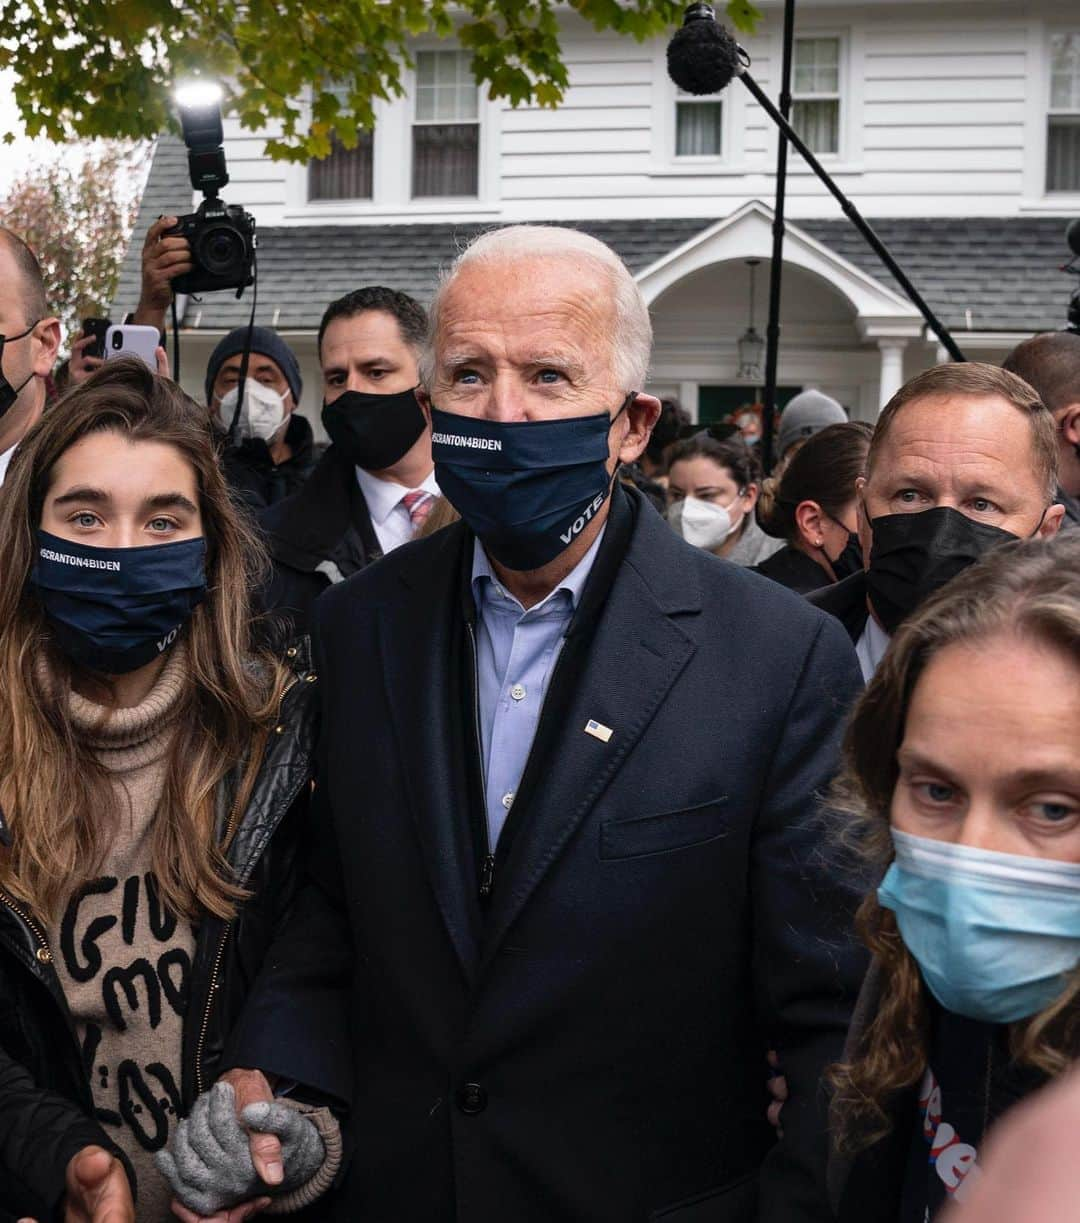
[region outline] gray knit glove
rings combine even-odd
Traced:
[[[257,1103],[244,1108],[242,1123],[236,1116],[234,1091],[229,1083],[219,1082],[197,1099],[188,1117],[178,1124],[171,1150],[161,1150],[156,1157],[157,1166],[169,1182],[178,1201],[202,1217],[252,1198],[284,1194],[309,1181],[322,1166],[326,1151],[316,1126],[298,1111],[281,1101]],[[268,1187],[256,1173],[250,1154],[248,1130],[274,1134],[281,1140],[284,1177],[279,1185]]]

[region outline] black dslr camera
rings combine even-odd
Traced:
[[[223,133],[219,89],[214,86],[195,85],[179,92],[177,99],[184,139],[188,149],[189,172],[192,186],[206,197],[194,213],[180,217],[177,224],[165,233],[186,238],[190,244],[193,267],[191,271],[172,279],[173,290],[179,294],[191,294],[236,288],[238,299],[246,286],[252,285],[256,240],[254,218],[240,206],[224,204],[218,193],[229,181],[223,147]]]

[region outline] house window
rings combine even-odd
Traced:
[[[479,119],[478,88],[471,74],[469,56],[461,51],[419,51],[416,56],[416,90],[412,137],[412,197],[476,197],[478,192],[479,154]]]
[[[1054,34],[1051,39],[1050,101],[1048,119],[1046,188],[1048,192],[1080,192],[1080,32]]]
[[[713,99],[688,96],[680,93],[676,100],[675,156],[680,157],[720,157],[723,152],[722,125],[723,121],[723,102]]]
[[[840,112],[840,39],[836,36],[795,39],[793,61],[792,124],[814,154],[835,154],[839,152]]]
[[[336,137],[332,138],[331,152],[327,157],[310,163],[308,174],[308,195],[310,200],[370,200],[373,195],[373,132],[361,130],[358,134],[358,142],[354,149],[346,149]]]

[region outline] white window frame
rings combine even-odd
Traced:
[[[1047,185],[1049,152],[1049,134],[1050,118],[1056,114],[1076,116],[1080,122],[1080,104],[1075,109],[1063,110],[1051,106],[1052,70],[1052,43],[1055,37],[1071,34],[1080,38],[1080,12],[1076,22],[1067,26],[1057,26],[1048,31],[1046,39],[1045,71],[1043,75],[1044,87],[1044,112],[1043,193],[1048,200],[1067,200],[1080,195],[1080,183],[1072,189],[1050,191]]]
[[[800,102],[837,102],[837,147],[833,150],[812,150],[819,159],[840,159],[844,143],[844,126],[846,103],[844,94],[845,76],[844,64],[845,56],[845,43],[842,35],[813,31],[801,31],[793,38],[792,72],[792,121],[794,126],[794,108]],[[799,93],[796,83],[798,44],[819,41],[835,41],[837,52],[837,76],[835,92]]]
[[[1078,22],[1055,20],[1049,22],[1032,19],[1027,28],[1026,63],[1029,86],[1026,95],[1025,124],[1025,151],[1021,211],[1027,213],[1065,213],[1080,208],[1080,193],[1058,192],[1046,193],[1051,54],[1050,50],[1051,36],[1076,31]]]
[[[307,163],[289,164],[286,172],[284,221],[314,224],[326,221],[387,218],[417,220],[427,217],[491,217],[501,213],[499,164],[503,102],[490,99],[483,87],[478,87],[479,146],[478,155],[478,197],[412,197],[412,121],[415,110],[416,82],[414,69],[407,65],[402,72],[403,96],[389,100],[374,98],[373,193],[369,200],[309,200]],[[410,48],[413,54],[421,50],[446,50],[454,48],[433,39],[425,39]],[[311,112],[309,100],[304,119]]]
[[[476,90],[476,119],[458,120],[419,119],[417,114],[419,93],[416,81],[415,67],[410,73],[413,83],[409,91],[408,142],[409,199],[413,204],[431,201],[460,203],[478,201],[482,195],[483,144],[483,95],[479,86]],[[414,130],[417,126],[449,126],[453,125],[474,125],[478,128],[477,137],[477,189],[475,195],[463,196],[414,196],[414,168],[413,164]],[[421,54],[455,54],[461,58],[467,58],[467,53],[460,48],[440,46],[436,47],[419,47],[414,50],[414,61]]]
[[[652,163],[649,173],[653,177],[678,176],[697,177],[719,175],[740,175],[746,172],[744,146],[745,89],[734,81],[719,94],[702,96],[700,102],[717,101],[722,103],[721,153],[717,155],[676,155],[677,109],[678,101],[689,100],[668,77],[666,58],[666,43],[658,40],[652,63],[651,130]]]
[[[837,153],[815,153],[819,161],[832,172],[862,173],[863,139],[862,118],[864,110],[864,45],[862,31],[859,26],[818,26],[800,21],[796,36],[800,40],[806,39],[833,38],[838,40],[838,90],[839,108]],[[788,174],[813,175],[812,171],[798,152],[789,146]],[[782,31],[777,31],[771,50],[778,86],[783,54]],[[771,159],[775,162],[776,134],[774,130],[771,146]],[[792,79],[792,102],[799,97],[794,86],[794,65]]]

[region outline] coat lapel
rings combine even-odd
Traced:
[[[435,897],[467,978],[473,978],[478,958],[477,910],[468,885],[476,873],[470,860],[468,798],[463,762],[453,745],[460,740],[460,729],[451,722],[450,695],[460,687],[452,671],[460,654],[460,643],[453,641],[455,619],[448,606],[456,595],[463,531],[451,527],[441,534],[442,551],[419,549],[422,568],[402,571],[405,588],[401,603],[387,608],[378,625],[387,698],[402,764],[408,799]],[[432,592],[438,592],[438,604],[433,607]]]
[[[620,567],[595,632],[580,679],[568,678],[574,685],[568,715],[548,757],[545,783],[536,790],[527,818],[501,871],[485,932],[483,966],[491,961],[508,929],[632,751],[695,650],[694,642],[669,613],[700,610],[700,595],[691,572],[666,573],[670,545],[681,550],[666,524],[647,507],[641,509],[628,556]],[[599,723],[600,737],[585,730],[590,723]],[[636,552],[644,567],[634,564]],[[639,574],[650,573],[648,584]],[[605,742],[606,728],[613,732]]]

